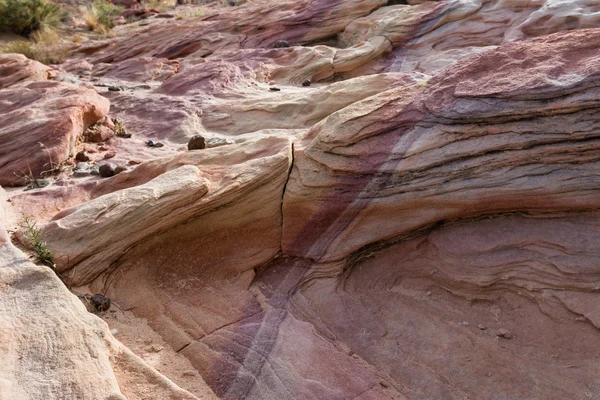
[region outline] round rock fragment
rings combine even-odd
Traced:
[[[117,165],[114,171],[114,173],[115,175],[127,170],[126,166],[120,164],[118,165]]]
[[[102,165],[99,167],[99,175],[104,178],[109,177],[111,177],[115,175],[116,165],[111,163],[107,163]]]
[[[188,145],[188,150],[192,150],[205,149],[206,147],[206,141],[204,137],[200,135],[195,135],[189,140]]]
[[[94,307],[97,311],[105,311],[109,309],[111,304],[111,299],[101,294],[95,294],[90,299]]]
[[[273,47],[276,48],[285,48],[290,47],[289,42],[285,40],[278,40],[274,42]]]
[[[82,150],[76,154],[75,159],[82,162],[86,162],[90,160],[90,157],[88,152],[84,150]]]
[[[496,336],[508,339],[512,339],[513,337],[512,333],[507,329],[502,328],[500,329],[499,329],[496,335]]]

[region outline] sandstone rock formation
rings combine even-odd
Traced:
[[[199,398],[179,387],[145,363],[111,335],[105,322],[88,312],[81,301],[65,287],[54,272],[49,267],[33,265],[25,255],[10,243],[5,232],[4,191],[0,189],[2,193],[0,211],[0,325],[0,335],[2,342],[3,363],[0,367],[0,398],[20,400],[54,398],[104,399],[109,400],[146,398],[149,394],[154,397],[187,400]]]
[[[0,70],[6,77],[0,87],[0,103],[2,107],[0,118],[0,185],[6,186],[21,185],[28,181],[39,177],[41,173],[51,171],[64,162],[74,151],[77,139],[87,127],[96,122],[108,113],[109,101],[92,90],[78,87],[71,84],[47,80],[31,81],[38,77],[47,78],[48,68],[39,63],[26,60],[23,56],[13,55],[4,55],[0,60]]]
[[[600,314],[597,308],[600,273],[597,239],[600,235],[600,90],[600,4],[590,0],[458,0],[454,1],[309,0],[291,1],[249,0],[237,7],[207,6],[199,17],[147,18],[142,23],[120,26],[115,37],[80,44],[66,63],[52,70],[16,55],[0,56],[0,186],[24,185],[26,178],[14,173],[31,164],[33,178],[46,169],[37,142],[51,149],[53,162],[64,161],[85,149],[93,166],[105,160],[129,169],[109,178],[72,176],[67,168],[48,176],[49,187],[25,191],[21,188],[0,189],[0,332],[7,363],[0,368],[0,393],[28,399],[80,397],[94,399],[140,398],[303,399],[519,399],[582,400],[599,397]],[[56,269],[33,265],[9,242],[21,213],[37,219]],[[128,327],[134,334],[110,334],[105,323],[88,313],[66,286],[77,294],[107,294],[117,309],[97,314],[111,326]],[[109,114],[134,135],[115,136],[102,143],[80,143],[85,128]],[[187,144],[195,134],[220,145],[189,151]],[[55,78],[77,73],[80,86]],[[74,369],[91,371],[94,377],[64,373]],[[173,359],[185,367],[168,368]],[[149,344],[161,336],[161,346]]]

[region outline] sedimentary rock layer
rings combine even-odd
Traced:
[[[20,185],[39,177],[41,173],[52,171],[62,164],[74,151],[77,139],[87,127],[96,122],[107,114],[110,104],[107,99],[99,95],[93,90],[66,83],[46,80],[39,80],[31,82],[14,83],[10,86],[0,89],[0,104],[2,104],[2,113],[0,117],[0,146],[3,150],[0,154],[0,185],[7,186]],[[20,76],[29,69],[25,68],[15,75]]]
[[[388,91],[347,107],[312,128],[302,146],[296,145],[294,165],[284,201],[284,226],[283,249],[287,253],[325,261],[343,258],[366,244],[395,237],[440,221],[508,211],[529,211],[533,212],[594,209],[599,206],[596,191],[600,183],[595,177],[598,169],[598,121],[595,116],[599,106],[597,84],[599,74],[596,42],[600,37],[600,30],[580,30],[507,45],[456,64],[429,81]]]

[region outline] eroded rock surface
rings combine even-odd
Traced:
[[[35,265],[19,250],[5,239],[5,215],[3,210],[0,214],[0,336],[2,340],[3,363],[0,367],[0,398],[20,400],[51,398],[74,398],[98,400],[140,399],[149,394],[158,398],[190,400],[199,398],[179,387],[148,365],[115,339],[111,334],[105,322],[88,312],[81,301],[65,287],[56,274],[48,267]],[[0,196],[3,203],[7,200]]]
[[[46,80],[40,80],[31,82],[20,80],[0,90],[0,103],[2,107],[0,118],[0,185],[7,186],[23,185],[39,177],[44,171],[48,173],[56,169],[74,153],[77,139],[87,127],[101,119],[108,113],[110,102],[90,89],[77,87],[68,83]],[[25,67],[18,67],[15,74],[22,75]]]
[[[0,185],[19,185],[14,173],[29,163],[44,172],[43,159],[33,142],[52,148],[52,160],[69,161],[79,151],[87,152],[91,166],[106,162],[127,166],[127,170],[111,177],[78,177],[59,171],[48,177],[49,187],[0,191],[0,260],[0,275],[6,295],[0,302],[0,322],[10,337],[0,390],[15,390],[24,398],[195,398],[214,398],[231,399],[551,399],[587,399],[599,397],[600,317],[597,306],[600,275],[597,239],[600,235],[600,150],[599,146],[600,6],[593,0],[461,0],[451,1],[307,0],[284,2],[249,0],[237,7],[207,6],[199,17],[154,18],[119,27],[114,37],[81,44],[58,70],[79,75],[80,86],[51,79],[55,71],[18,56],[1,56],[0,112]],[[143,356],[141,360],[115,339],[99,319],[87,313],[48,267],[33,266],[8,242],[22,212],[38,220],[58,274],[74,292],[107,294],[116,314],[99,314],[111,325],[130,328],[121,339]],[[117,135],[101,143],[79,143],[85,127],[109,114],[115,118],[102,120],[131,132],[131,138]],[[72,359],[100,377],[95,382],[78,375],[60,374],[70,367],[64,359]],[[203,149],[188,151],[188,141],[199,134],[207,142]],[[58,376],[49,389],[37,374],[51,370]],[[159,361],[163,350],[169,363],[183,357],[186,362],[171,369]],[[148,365],[152,362],[164,369],[164,377]],[[151,344],[159,334],[162,345]]]

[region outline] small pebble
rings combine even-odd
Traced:
[[[307,87],[311,85],[312,83],[313,82],[309,79],[306,79],[302,84],[302,86]]]
[[[91,171],[87,169],[77,169],[73,171],[73,176],[76,177],[85,177],[90,175]]]
[[[90,299],[94,307],[97,311],[106,311],[110,308],[111,304],[111,299],[101,294],[94,294]]]
[[[499,329],[496,335],[496,336],[508,339],[512,339],[513,337],[512,333],[507,329],[502,328],[500,329]]]
[[[125,171],[128,169],[123,165],[119,164],[115,169],[115,175]]]
[[[276,48],[285,48],[290,47],[289,42],[285,40],[278,40],[274,42],[273,47]]]
[[[142,161],[140,160],[130,160],[126,163],[129,165],[138,165],[142,163]]]
[[[151,347],[151,351],[156,352],[161,352],[164,348],[162,346],[158,345],[152,345]]]
[[[112,335],[116,335],[118,332],[118,330],[116,329],[111,329],[110,332]]]
[[[469,322],[465,321],[461,322],[459,322],[458,325],[461,326],[469,326]]]
[[[99,175],[104,178],[114,176],[115,174],[116,165],[115,165],[111,163],[106,163],[108,164],[104,164],[99,167]]]
[[[183,376],[196,376],[198,375],[198,371],[194,370],[187,370],[182,373]]]
[[[386,382],[382,381],[380,381],[380,385],[385,388],[388,388],[389,386]]]
[[[78,152],[75,157],[76,160],[80,161],[85,162],[90,160],[90,157],[87,151],[83,150],[83,151]]]
[[[114,158],[116,155],[117,154],[116,151],[110,151],[106,153],[105,152],[104,159],[107,159]]]
[[[200,135],[196,135],[191,138],[190,139],[188,143],[188,150],[192,150],[205,149],[206,147],[206,142],[204,137]]]
[[[89,169],[89,164],[86,162],[78,162],[76,168],[78,170],[85,170]]]
[[[50,183],[50,181],[45,179],[35,179],[35,180],[28,184],[26,188],[26,190],[36,189],[43,188],[49,185]]]
[[[90,172],[91,175],[99,175],[99,165],[95,165],[91,167]]]
[[[109,86],[108,89],[108,91],[123,91],[123,88],[118,86]]]
[[[281,91],[281,89],[277,87],[270,87],[269,90],[272,91]]]
[[[427,291],[426,294],[426,296],[431,296],[432,294],[432,292],[431,291]]]
[[[223,138],[215,137],[210,138],[206,139],[206,147],[208,148],[212,148],[236,143],[232,140]]]
[[[479,324],[478,327],[480,330],[486,330],[487,328],[485,325],[481,324]]]

